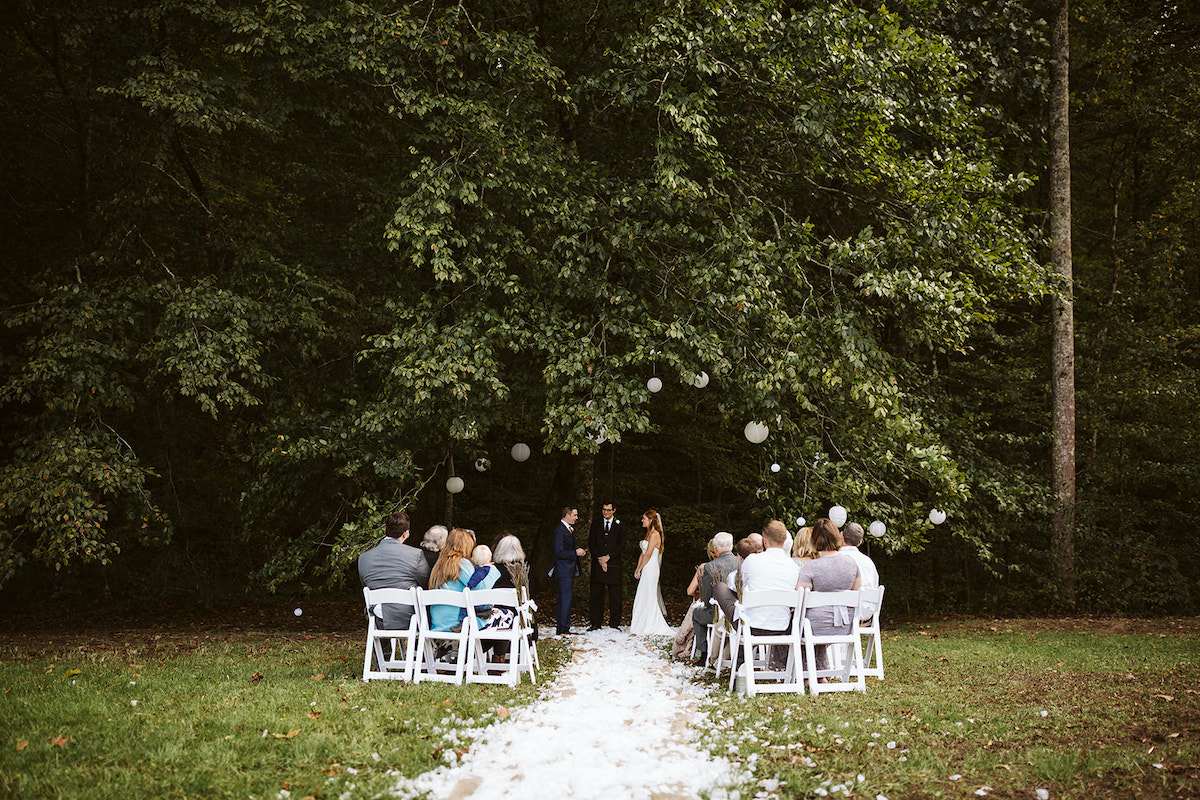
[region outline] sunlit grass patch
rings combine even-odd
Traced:
[[[886,635],[887,680],[869,679],[867,694],[730,696],[710,678],[700,678],[712,688],[700,742],[714,754],[734,760],[746,774],[735,790],[741,798],[840,797],[1036,797],[1039,788],[1049,797],[1125,797],[1145,791],[1156,797],[1200,796],[1200,725],[1199,636],[1194,632],[1173,636],[1064,630],[1024,630],[1018,621],[997,630],[959,630],[953,625],[897,628]]]
[[[411,777],[454,759],[470,744],[472,732],[507,717],[509,710],[534,700],[545,683],[513,689],[496,685],[404,684],[392,681],[361,682],[361,642],[333,642],[249,634],[147,655],[144,648],[77,649],[33,655],[13,649],[0,655],[0,711],[4,735],[0,742],[0,785],[3,796],[117,798],[140,797],[277,797],[282,789],[293,797],[371,797],[391,789],[400,775]],[[560,642],[542,642],[543,680],[550,680],[566,652]]]

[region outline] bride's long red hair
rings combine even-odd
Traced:
[[[659,550],[661,554],[665,553],[665,537],[662,525],[661,518],[656,510],[650,508],[642,517],[650,519],[650,525],[646,535],[648,536],[650,530],[656,531],[659,535],[660,539]]]

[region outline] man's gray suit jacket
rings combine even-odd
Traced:
[[[430,571],[430,567],[421,550],[390,537],[384,537],[375,547],[361,555],[358,560],[359,575],[363,585],[369,589],[427,587]],[[382,618],[378,624],[380,628],[392,630],[408,628],[414,609],[410,606],[395,604],[382,604]],[[373,613],[369,607],[366,614]]]

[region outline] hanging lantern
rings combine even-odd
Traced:
[[[882,522],[878,520],[874,520],[870,525],[868,530],[871,535],[878,538],[883,536],[886,532],[886,525]]]
[[[660,391],[663,385],[661,380],[656,375],[647,381],[647,387],[651,393],[656,393]]]
[[[946,519],[946,513],[940,509],[934,508],[930,510],[928,518],[931,523],[935,525],[941,525]]]
[[[524,462],[530,457],[530,449],[527,444],[520,442],[513,445],[510,452],[512,458],[518,462]]]
[[[490,460],[486,457],[480,457],[475,462],[474,467],[479,472],[486,472],[490,467]]]
[[[806,523],[806,519],[802,516],[798,516],[796,522],[797,528],[803,528]]]
[[[702,371],[695,375],[693,381],[693,385],[697,388],[704,389],[708,384],[710,379],[707,373]]]
[[[464,482],[459,476],[453,476],[446,480],[446,488],[449,493],[456,494],[462,491],[464,487]]]
[[[766,440],[769,434],[769,429],[765,424],[755,421],[751,421],[746,424],[744,428],[744,435],[747,440],[754,444],[759,444]]]
[[[780,464],[776,463],[772,463],[769,470],[773,473],[779,473],[781,469]]]
[[[839,505],[833,505],[828,512],[828,519],[832,522],[840,529],[845,523],[847,519],[847,512],[845,508]]]

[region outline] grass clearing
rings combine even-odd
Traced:
[[[897,626],[885,632],[886,681],[869,680],[868,692],[818,696],[766,695],[751,699],[715,693],[707,704],[711,720],[701,741],[712,751],[738,761],[751,777],[736,789],[743,798],[840,797],[933,798],[946,797],[1035,798],[1041,788],[1052,798],[1194,798],[1200,791],[1200,624],[1192,621],[1155,623],[1147,632],[1113,632],[1108,625],[1076,621],[955,622]]]
[[[738,764],[744,779],[713,796],[746,800],[803,797],[970,798],[985,786],[988,797],[1033,798],[1040,787],[1052,798],[1189,798],[1200,794],[1200,619],[1135,624],[1070,620],[971,621],[895,626],[885,632],[886,682],[871,679],[867,695],[729,697],[711,677],[698,682],[710,689],[700,744]],[[42,638],[0,639],[0,796],[118,798],[371,798],[387,794],[399,776],[412,777],[453,759],[469,745],[470,731],[503,718],[509,709],[532,702],[570,654],[562,640],[542,641],[539,687],[410,685],[360,681],[362,640],[359,630],[306,633],[294,631],[120,633],[53,643]]]
[[[510,709],[536,699],[538,690],[527,682],[515,690],[502,686],[405,685],[391,681],[361,682],[362,642],[354,638],[248,633],[207,642],[186,638],[149,647],[135,639],[114,645],[0,649],[0,714],[3,736],[0,740],[0,796],[28,798],[71,797],[107,798],[290,797],[372,797],[391,789],[399,775],[411,777],[438,766],[470,743],[464,732],[505,717]],[[546,678],[553,674],[566,656],[566,645],[552,641],[539,646]]]

